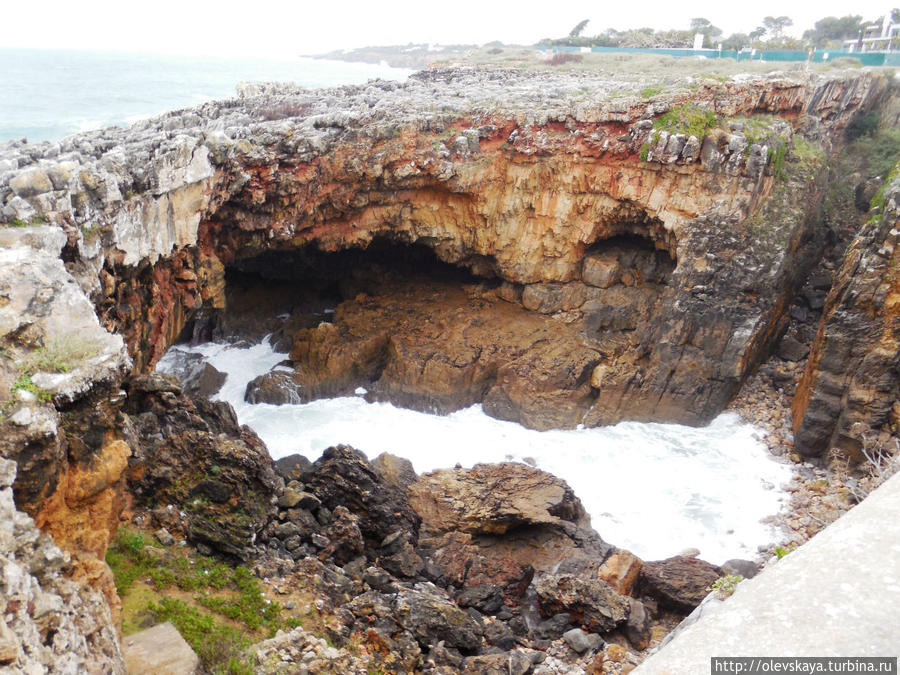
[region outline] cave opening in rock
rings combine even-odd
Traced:
[[[488,256],[471,255],[455,265],[441,260],[433,250],[423,243],[408,243],[385,237],[376,237],[364,248],[356,247],[335,251],[324,251],[314,243],[297,249],[269,250],[253,257],[237,259],[225,267],[225,309],[221,311],[199,310],[187,322],[175,343],[196,343],[217,339],[257,341],[272,333],[275,347],[286,352],[290,350],[290,336],[301,328],[314,326],[323,321],[330,322],[337,307],[343,302],[368,294],[378,294],[412,283],[459,287],[471,285],[486,289],[496,287],[501,282],[493,273],[495,262]]]
[[[660,246],[650,238],[636,234],[621,234],[594,242],[585,253],[582,271],[582,279],[589,285],[605,288],[617,283],[630,286],[648,283],[664,285],[668,283],[675,268],[676,262],[669,248]]]

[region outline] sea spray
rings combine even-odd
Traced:
[[[196,352],[229,377],[215,398],[231,402],[241,423],[251,426],[266,443],[274,459],[298,452],[315,461],[328,446],[346,442],[372,457],[386,451],[409,459],[418,473],[460,464],[467,467],[480,462],[521,461],[533,464],[566,480],[583,502],[595,528],[605,540],[649,560],[672,556],[687,548],[699,548],[702,557],[717,564],[734,557],[754,558],[758,545],[770,543],[776,535],[761,519],[778,512],[787,496],[781,486],[790,479],[790,468],[771,457],[760,439],[762,430],[742,422],[736,414],[722,414],[706,427],[695,428],[671,424],[624,422],[613,426],[589,429],[537,431],[487,416],[478,405],[442,417],[367,401],[360,395],[320,400],[301,405],[248,404],[243,400],[247,383],[285,359],[264,342],[250,347],[209,342],[189,349],[177,345],[158,365],[163,372],[170,368],[175,351]]]

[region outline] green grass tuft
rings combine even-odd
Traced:
[[[241,653],[249,644],[263,638],[272,636],[280,629],[288,630],[301,625],[297,617],[283,616],[281,605],[266,599],[259,581],[250,571],[241,566],[233,567],[205,556],[192,556],[175,546],[164,549],[149,546],[147,535],[122,527],[106,553],[106,560],[113,572],[118,593],[123,597],[127,624],[131,615],[151,615],[156,622],[171,621],[197,653],[206,669],[215,673],[239,674],[251,671]],[[130,593],[136,593],[137,603],[127,601]],[[145,586],[135,587],[139,580],[151,585],[151,591]]]
[[[694,105],[678,106],[667,112],[654,121],[653,128],[655,132],[666,131],[672,134],[684,134],[688,136],[694,136],[701,141],[708,131],[718,126],[718,119],[714,112],[702,109]]]
[[[658,94],[663,91],[664,87],[662,86],[648,86],[640,91],[639,94],[642,98],[650,98]]]

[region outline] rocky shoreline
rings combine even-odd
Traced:
[[[273,462],[259,436],[239,424],[232,407],[187,394],[182,383],[151,370],[177,339],[201,339],[228,326],[227,289],[239,282],[255,283],[267,311],[292,294],[291,285],[323,289],[335,297],[334,316],[325,321],[295,296],[281,339],[291,363],[256,384],[255,396],[326,396],[364,385],[377,397],[444,412],[480,401],[494,416],[537,428],[603,425],[624,419],[704,423],[729,405],[767,430],[772,451],[799,466],[791,507],[780,519],[792,532],[775,557],[809,537],[864,495],[878,476],[851,477],[850,466],[895,449],[900,240],[900,177],[859,175],[845,244],[816,269],[834,234],[821,220],[829,166],[859,123],[892,99],[889,78],[872,71],[685,79],[656,90],[634,75],[438,67],[401,84],[378,82],[315,92],[284,85],[247,85],[238,98],[53,143],[0,145],[0,499],[4,613],[0,626],[0,666],[48,673],[56,666],[124,670],[113,628],[121,615],[138,622],[170,618],[208,648],[215,632],[198,607],[247,621],[247,632],[203,655],[207,668],[268,672],[626,672],[726,574],[752,575],[758,564],[736,560],[720,568],[688,555],[646,563],[604,541],[590,527],[580,500],[562,480],[523,464],[482,465],[417,475],[398,457],[365,458],[348,446],[334,446],[313,464],[297,456]],[[124,589],[130,585],[153,599],[142,603]],[[145,534],[118,529],[129,522]]]

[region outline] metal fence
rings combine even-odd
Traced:
[[[537,46],[540,50],[575,52],[610,53],[644,53],[670,55],[676,57],[730,58],[739,61],[745,60],[783,62],[828,62],[840,58],[847,57],[859,60],[863,66],[900,66],[900,53],[870,52],[851,52],[839,50],[789,50],[771,51],[751,50],[733,51],[709,49],[667,48],[633,48],[558,46]]]

